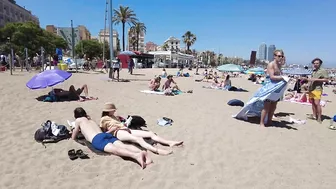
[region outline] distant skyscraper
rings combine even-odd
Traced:
[[[261,60],[268,60],[266,59],[267,57],[267,45],[264,43],[263,43],[259,46],[258,59]]]
[[[267,56],[268,60],[269,61],[273,61],[274,57],[274,52],[276,49],[275,45],[270,45],[268,48],[268,58]]]

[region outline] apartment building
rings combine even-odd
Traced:
[[[9,0],[0,0],[0,27],[2,27],[11,22],[26,22],[31,21],[37,23],[35,24],[39,24],[39,20],[37,16],[33,15],[31,11],[28,10]]]
[[[106,29],[104,32],[104,29],[101,29],[98,35],[98,41],[101,43],[103,43],[105,39],[105,43],[109,44],[110,42],[110,34],[109,29]],[[117,50],[117,43],[119,36],[118,32],[115,30],[113,30],[113,49],[116,50]]]
[[[90,40],[91,38],[91,34],[87,28],[83,25],[79,25],[78,27],[80,38],[80,40]]]
[[[154,51],[158,51],[157,50],[158,45],[152,42],[148,42],[145,44],[145,48],[146,52]]]

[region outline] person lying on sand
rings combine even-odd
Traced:
[[[77,91],[73,85],[70,86],[68,91],[58,88],[53,89],[53,91],[52,91],[56,97],[56,98],[60,99],[64,99],[72,101],[73,100],[83,101],[88,100],[96,99],[98,98],[90,97],[89,98],[88,91],[88,87],[85,83],[81,88],[78,88]],[[85,97],[84,98],[80,96],[83,91],[85,95]]]
[[[149,85],[149,89],[152,91],[159,91],[160,85],[161,85],[160,80],[161,82],[161,78],[160,76],[156,76],[155,78],[150,81]]]
[[[111,133],[115,137],[122,141],[127,141],[139,144],[140,146],[157,154],[162,155],[168,155],[172,153],[172,150],[167,150],[161,149],[154,147],[146,142],[143,138],[150,138],[155,141],[164,144],[169,145],[170,147],[182,145],[184,141],[172,141],[164,139],[158,136],[150,131],[138,130],[134,130],[128,129],[124,123],[122,123],[118,117],[114,115],[117,109],[114,104],[109,102],[105,104],[102,112],[102,116],[100,122],[100,126],[102,130],[107,133]]]
[[[79,107],[74,110],[75,124],[75,128],[72,133],[72,139],[76,141],[78,135],[80,131],[84,136],[87,141],[90,142],[95,149],[123,157],[127,157],[131,158],[135,160],[139,163],[142,168],[145,168],[149,164],[153,162],[149,156],[146,151],[142,151],[134,146],[125,144],[109,133],[103,133],[97,124],[89,117],[84,109]]]

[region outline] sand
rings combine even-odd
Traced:
[[[82,102],[61,102],[53,103],[39,102],[34,98],[47,93],[50,89],[31,91],[24,84],[36,73],[16,72],[11,76],[7,73],[0,72],[0,117],[0,151],[1,155],[0,168],[0,188],[12,189],[77,188],[144,188],[148,189],[195,188],[245,188],[268,189],[298,188],[309,189],[335,188],[336,184],[336,146],[336,131],[328,130],[329,120],[324,120],[322,125],[308,119],[306,125],[279,124],[280,127],[260,128],[258,125],[234,119],[230,116],[238,112],[239,107],[231,107],[227,105],[228,100],[235,98],[247,101],[260,85],[255,85],[243,78],[232,78],[233,85],[244,88],[250,91],[246,93],[229,92],[201,88],[208,83],[193,82],[197,77],[175,79],[183,90],[194,90],[194,94],[184,94],[173,97],[146,94],[138,92],[147,88],[149,79],[162,71],[158,69],[134,70],[137,75],[129,76],[124,69],[121,73],[122,78],[133,79],[128,83],[107,82],[107,74],[85,73],[75,74],[67,81],[57,86],[67,88],[72,84],[78,87],[84,83],[88,84],[91,96],[99,97],[98,100]],[[54,144],[46,144],[46,148],[34,141],[34,133],[41,123],[49,119],[61,124],[66,124],[66,120],[73,120],[73,109],[82,106],[94,120],[98,122],[103,104],[109,100],[117,105],[119,116],[140,115],[145,118],[150,129],[165,138],[185,141],[185,146],[173,148],[174,152],[171,156],[159,156],[151,153],[154,163],[143,170],[136,163],[124,160],[116,156],[101,155],[94,153],[87,148],[71,140],[67,140]],[[292,118],[304,119],[306,114],[311,112],[311,107],[287,102],[280,102],[276,112],[293,113]],[[87,160],[78,159],[71,162],[66,152],[71,149],[80,149],[89,154],[91,159]],[[172,118],[175,123],[169,127],[157,126],[156,120],[164,116]],[[334,115],[334,102],[329,102],[323,111],[326,116]],[[330,89],[325,89],[329,96],[323,98],[326,100],[334,100],[335,96]],[[168,73],[176,74],[176,70],[168,70]],[[289,116],[277,118],[287,120]]]

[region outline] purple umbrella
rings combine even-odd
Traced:
[[[29,81],[27,82],[26,86],[31,89],[40,89],[44,88],[51,87],[59,83],[63,82],[72,76],[72,74],[61,70],[55,69],[53,70],[47,70],[36,75]]]

